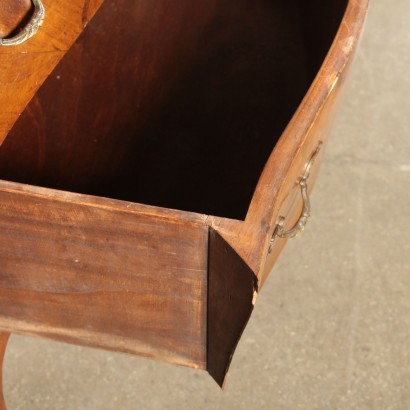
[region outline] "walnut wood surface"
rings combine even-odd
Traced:
[[[206,364],[206,311],[208,230],[204,224],[137,213],[124,207],[111,208],[67,201],[60,197],[46,197],[36,189],[24,192],[4,183],[0,183],[0,254],[1,264],[0,287],[0,328],[5,330],[40,335],[51,338],[142,355],[193,367],[204,368]]]
[[[24,23],[31,13],[30,12],[32,9],[32,4],[31,0],[2,0],[0,8],[0,37],[3,38],[10,35],[14,31],[18,28],[21,23]]]
[[[0,47],[0,107],[0,144],[2,143],[18,117],[41,85],[74,42],[98,8],[103,0],[79,0],[75,1],[57,0],[43,0],[47,15],[44,25],[34,37],[22,45],[10,47]],[[1,4],[7,27],[14,25],[10,23],[10,15],[9,8],[11,4],[16,5],[15,1],[7,0],[2,0]],[[21,13],[21,6],[17,15],[17,21]],[[4,1],[7,6],[3,8]]]
[[[0,325],[1,329],[143,355],[193,367],[207,368],[218,383],[222,384],[235,347],[251,312],[257,294],[285,242],[278,240],[271,255],[267,257],[269,242],[279,216],[285,216],[290,227],[297,218],[301,204],[296,185],[319,140],[326,141],[329,122],[349,63],[356,49],[367,11],[367,0],[349,0],[341,22],[345,3],[314,0],[308,14],[302,1],[265,3],[241,0],[233,12],[228,1],[181,2],[175,9],[158,0],[151,16],[147,2],[135,2],[131,18],[148,24],[134,28],[148,46],[117,44],[107,56],[111,62],[120,51],[128,58],[123,70],[132,85],[117,76],[122,70],[119,62],[114,70],[91,51],[91,60],[86,63],[86,43],[103,41],[112,30],[120,32],[123,24],[106,27],[116,2],[106,2],[96,23],[71,50],[26,111],[0,151],[0,175],[18,181],[22,174],[36,178],[44,172],[43,185],[76,189],[76,181],[97,179],[83,192],[100,194],[95,197],[0,181]],[[44,1],[49,19],[38,35],[19,50],[0,48],[0,141],[4,138],[19,114],[100,5],[100,1]],[[232,193],[221,184],[218,192],[210,189],[219,178],[239,187],[233,201],[224,203],[218,217],[175,210],[104,198],[123,189],[137,189],[146,176],[152,189],[171,197],[179,209],[197,210],[191,205],[219,193],[226,199]],[[124,185],[125,176],[138,169],[139,159],[119,172],[125,154],[134,154],[134,138],[145,126],[149,127],[146,148],[151,149],[149,172],[133,173]],[[104,69],[95,77],[102,82],[106,71],[108,88],[120,84],[113,99],[105,96],[102,87],[93,95],[74,71],[77,63],[93,72],[101,65]],[[221,126],[214,135],[212,121],[205,128],[206,132],[190,147],[191,126],[202,125],[211,117],[192,115],[210,110],[216,98],[224,101],[213,114],[221,113]],[[213,179],[196,180],[191,166],[184,170],[193,180],[179,179],[178,164],[205,164],[207,159],[226,173],[216,172]],[[260,150],[252,182],[241,192],[242,178],[251,162],[241,161],[253,149]],[[81,110],[73,114],[77,102],[90,104],[93,115],[86,114],[84,140],[78,137]],[[121,93],[129,94],[138,114],[131,125],[131,116],[122,117]],[[214,142],[229,129],[235,130],[224,143],[223,155],[212,145],[201,146],[204,137]],[[293,58],[278,68],[280,46],[294,47]],[[274,84],[283,83],[278,99],[271,100],[276,85],[264,95],[271,68]],[[269,104],[278,109],[282,106],[292,109],[275,117],[280,124],[270,136],[269,125],[277,112]],[[169,162],[153,154],[157,151],[178,151],[177,161]],[[108,130],[100,140],[87,139],[87,130],[103,133],[108,117]],[[308,88],[340,24],[332,47],[308,92]],[[69,72],[74,73],[62,87],[63,95],[57,96],[59,83]],[[74,91],[67,110],[63,111],[64,93]],[[135,51],[146,65],[139,66],[140,58],[135,59],[136,72],[129,69]],[[193,16],[183,32],[177,30],[186,15]],[[279,36],[288,22],[295,36]],[[226,62],[222,78],[217,72],[219,60]],[[46,118],[56,132],[43,133]],[[53,107],[54,96],[58,115],[47,115],[46,110]],[[179,113],[189,126],[177,129]],[[256,119],[268,118],[259,134]],[[139,202],[150,204],[151,192],[145,193]],[[254,43],[241,44],[255,30]],[[215,48],[204,45],[212,32]],[[249,109],[235,110],[247,101],[253,101]],[[298,69],[285,76],[288,67],[299,63]],[[261,75],[262,83],[251,83],[252,76]],[[201,195],[190,195],[195,182]],[[59,116],[69,119],[54,128]],[[63,166],[53,158],[60,151]],[[288,86],[291,91],[287,99],[282,98]],[[308,20],[305,24],[296,16],[305,15]],[[324,3],[323,18],[316,17]],[[102,111],[92,111],[101,102]],[[239,141],[233,137],[245,130]],[[238,154],[230,159],[230,148]],[[126,14],[122,9],[118,23]],[[261,47],[252,55],[256,43]],[[249,84],[259,89],[256,95]],[[126,133],[130,126],[135,135]],[[158,135],[156,124],[162,124]],[[111,106],[118,109],[114,116]],[[226,105],[227,117],[222,117]],[[244,94],[234,92],[243,88]]]
[[[301,23],[299,0],[279,1],[251,0],[180,0],[170,5],[169,0],[138,1],[117,0],[104,3],[93,20],[48,79],[19,119],[0,150],[0,178],[54,188],[239,219],[244,219],[261,171],[274,145],[305,94],[313,77],[308,75],[310,70],[306,61],[305,32]],[[318,40],[326,45],[331,42],[333,34],[329,31]]]
[[[3,394],[3,364],[5,353],[10,335],[9,333],[4,332],[0,332],[0,410],[6,410],[6,406]]]

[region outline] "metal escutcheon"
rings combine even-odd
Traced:
[[[303,209],[301,214],[297,222],[294,227],[289,230],[285,231],[284,226],[285,218],[280,216],[270,241],[269,253],[271,253],[274,241],[276,237],[282,238],[284,239],[293,238],[299,234],[303,231],[311,215],[311,207],[309,198],[308,193],[308,187],[307,183],[310,173],[312,167],[319,153],[323,143],[319,141],[319,145],[317,147],[305,169],[305,171],[302,177],[299,182],[303,203]]]
[[[19,45],[23,43],[32,37],[36,34],[43,23],[45,18],[45,10],[41,0],[32,0],[34,7],[34,11],[32,16],[30,20],[25,27],[14,36],[10,38],[0,38],[0,46],[14,46]]]

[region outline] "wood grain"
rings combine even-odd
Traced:
[[[0,47],[0,104],[2,108],[0,112],[0,144],[1,144],[17,119],[43,82],[49,75],[63,56],[74,42],[104,0],[80,0],[76,1],[56,0],[44,0],[43,3],[46,10],[46,19],[38,34],[22,45],[9,47]],[[8,7],[2,8],[3,12],[9,14],[13,13],[15,3],[10,0],[2,0],[8,5],[14,5],[10,13]],[[19,7],[20,12],[16,15],[18,19],[21,14],[21,7]],[[10,21],[9,17],[4,21]]]
[[[30,16],[32,8],[32,4],[31,0],[2,0],[0,10],[0,37],[3,38],[10,35],[14,31],[17,29],[22,22],[25,22],[26,18]]]
[[[285,243],[277,240],[271,255],[267,257],[269,242],[279,216],[285,216],[290,227],[297,218],[302,203],[296,185],[319,140],[326,141],[331,119],[362,30],[368,5],[367,0],[349,0],[342,20],[344,1],[325,8],[329,18],[312,18],[324,0],[313,1],[307,26],[299,20],[302,2],[275,3],[274,17],[267,12],[270,2],[241,0],[233,10],[228,1],[181,2],[175,9],[159,0],[154,13],[149,13],[152,2],[135,2],[133,18],[146,26],[135,25],[145,47],[134,42],[128,55],[126,43],[118,43],[107,55],[111,61],[120,50],[127,58],[122,79],[120,62],[107,75],[109,87],[119,84],[119,100],[105,96],[101,87],[94,95],[74,74],[62,89],[75,94],[64,113],[64,92],[55,115],[48,116],[41,110],[50,104],[63,76],[79,63],[93,74],[97,65],[103,65],[96,82],[104,81],[105,60],[92,52],[88,63],[83,55],[88,40],[93,44],[106,40],[112,3],[106,2],[99,23],[72,48],[59,73],[55,72],[44,89],[40,92],[22,118],[35,127],[17,127],[3,146],[0,166],[10,179],[18,179],[21,171],[35,178],[46,169],[45,178],[34,181],[52,187],[55,177],[64,189],[78,190],[73,182],[98,178],[83,191],[100,195],[95,197],[0,181],[0,329],[136,354],[207,370],[222,386],[235,348],[252,310],[255,297]],[[18,49],[0,47],[0,142],[21,112],[96,11],[101,1],[46,0],[47,22],[37,36]],[[270,69],[278,64],[280,54],[270,53],[274,38],[276,46],[297,44],[294,56],[282,68],[273,70],[271,75],[282,74],[299,62],[303,69],[297,74],[275,78],[274,83],[298,91],[288,99],[278,98],[274,107],[286,106],[291,111],[277,117],[282,125],[270,134],[272,88],[266,97],[264,83],[250,81],[259,74],[268,82]],[[145,177],[151,190],[164,191],[181,211],[151,206],[148,192],[140,197],[141,204],[102,198],[123,189],[138,189]],[[237,186],[239,195],[225,203],[220,216],[182,211],[210,196],[215,202],[231,193],[222,183],[217,191],[211,189],[220,179]],[[120,172],[127,151],[134,155],[135,138],[145,126],[151,127],[147,135],[150,171],[128,174],[139,167],[131,162]],[[88,129],[105,132],[99,149],[93,140],[79,139],[76,128],[86,103],[92,108],[101,100],[103,109],[86,116]],[[301,44],[303,30],[282,43],[273,23],[288,16],[295,31],[301,25],[310,30],[309,44]],[[210,117],[193,116],[204,108],[214,109],[222,125],[214,135],[212,120],[190,150],[191,126],[205,124]],[[242,190],[239,168],[244,176],[248,171],[247,162],[240,159],[253,149],[261,151],[254,182]],[[207,164],[213,161],[203,180],[198,180],[189,165],[182,174],[191,178],[191,185],[179,177],[178,164]],[[224,143],[225,149],[220,151],[213,145],[201,145],[204,137],[218,139],[228,129],[235,130]],[[178,160],[170,163],[155,155],[156,149],[171,153],[179,146]],[[45,138],[43,121],[60,121],[59,115],[68,117]],[[134,119],[132,110],[122,117],[128,94],[139,115]],[[308,92],[307,86],[320,65],[339,25],[334,42]],[[261,134],[254,133],[260,118],[268,118]],[[234,138],[242,130],[252,144]],[[189,127],[175,128],[181,114]],[[241,44],[254,29],[254,43]],[[236,109],[245,101],[253,102],[249,110]],[[88,191],[90,187],[110,187],[114,190]],[[248,211],[243,221],[232,215],[242,215],[244,205]],[[220,58],[225,63],[222,77],[218,71]],[[117,23],[127,17],[127,11],[121,10]],[[260,92],[253,94],[248,85],[254,83]],[[201,195],[191,198],[192,185]],[[172,130],[181,139],[167,139]],[[55,153],[60,151],[61,161],[53,162]],[[290,120],[299,100],[306,92],[302,102]],[[239,156],[230,159],[231,146]],[[81,111],[72,114],[81,99]],[[140,79],[142,87],[132,95]],[[119,35],[123,25],[113,27]],[[286,14],[275,14],[285,6]],[[200,101],[191,112],[192,101]],[[158,134],[154,132],[158,123],[162,124]],[[259,44],[256,55],[250,52]],[[139,57],[132,63],[134,51]],[[178,31],[183,22],[187,29]],[[42,148],[32,154],[37,144]],[[246,90],[240,96],[235,90]],[[116,141],[121,147],[115,151]]]
[[[59,189],[239,219],[244,219],[261,171],[274,145],[302,99],[310,84],[303,29],[300,23],[299,0],[290,0],[286,2],[258,0],[180,0],[171,6],[169,0],[138,1],[117,0],[105,3],[41,88],[15,125],[0,150],[0,178]],[[331,32],[321,38],[331,42]]]
[[[142,355],[193,367],[204,368],[206,364],[206,311],[208,230],[206,225],[180,220],[169,220],[151,215],[129,212],[125,209],[105,208],[68,202],[38,195],[22,193],[0,183],[0,256],[1,264],[0,287],[0,328],[18,333],[35,334],[76,343]]]
[[[342,90],[349,66],[357,49],[358,43],[363,29],[368,7],[368,0],[350,0],[336,36],[328,53],[311,87],[280,138],[264,168],[253,196],[244,224],[239,224],[228,219],[215,218],[208,221],[231,245],[257,276],[261,280],[263,276],[267,274],[265,266],[270,240],[278,219],[283,208],[284,202],[295,189],[307,163],[319,140],[326,141],[336,105]],[[300,210],[303,203],[298,199]],[[274,261],[270,260],[268,266],[272,266]],[[283,248],[284,243],[279,247]]]
[[[234,352],[252,312],[257,293],[257,278],[247,265],[235,252],[218,233],[210,229],[209,256],[208,327],[207,344],[207,371],[222,388],[225,383],[227,374]]]

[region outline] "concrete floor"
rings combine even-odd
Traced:
[[[138,358],[28,338],[13,336],[6,356],[5,371],[5,393],[9,409],[95,410],[100,409],[290,409],[410,409],[410,75],[410,0],[372,0],[367,27],[347,91],[343,108],[338,118],[313,198],[314,216],[303,236],[290,242],[271,275],[259,299],[253,316],[243,336],[234,359],[226,391],[222,393],[207,374]]]

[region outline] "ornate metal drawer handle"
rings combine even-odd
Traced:
[[[41,0],[32,0],[34,7],[34,11],[32,16],[30,20],[23,30],[11,38],[0,38],[0,46],[13,46],[18,45],[23,43],[35,35],[43,23],[45,18],[45,10]]]
[[[322,142],[319,142],[319,145],[317,147],[305,169],[305,171],[302,177],[299,182],[299,185],[301,189],[301,193],[303,201],[303,209],[300,217],[294,227],[289,230],[285,231],[284,228],[285,217],[280,217],[278,221],[270,242],[269,253],[271,253],[273,245],[273,242],[276,237],[285,238],[293,238],[299,234],[303,231],[311,215],[311,207],[309,198],[308,193],[308,187],[307,183],[310,173],[312,167],[319,153],[322,146]]]
[[[283,225],[284,227],[285,218],[280,216],[276,227],[274,236],[277,236],[281,238],[293,238],[298,235],[304,230],[311,215],[311,207],[310,202],[307,191],[307,181],[304,179],[302,179],[299,184],[301,189],[301,193],[303,201],[303,210],[301,215],[294,227],[289,230],[284,231]]]

